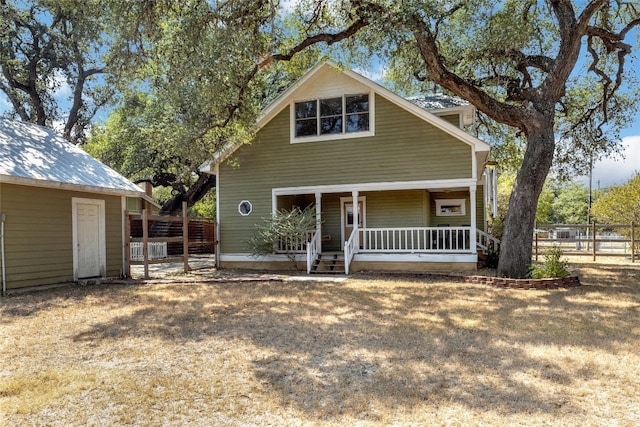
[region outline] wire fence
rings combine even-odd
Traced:
[[[564,255],[581,256],[591,256],[595,262],[598,256],[616,256],[627,257],[634,263],[640,256],[640,232],[638,232],[638,226],[633,223],[629,224],[598,224],[594,222],[590,224],[556,224],[538,225],[535,231],[533,246],[535,260],[547,250],[552,247],[557,247],[561,249]]]

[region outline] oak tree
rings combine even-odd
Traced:
[[[79,3],[60,0],[30,0],[20,1],[0,0],[0,90],[12,107],[8,114],[21,120],[51,127],[57,122],[61,123],[63,137],[72,142],[82,142],[85,138],[87,129],[98,110],[112,99],[113,91],[100,77],[104,76],[106,65],[104,55],[107,50],[105,38],[105,21],[102,16],[102,7],[99,1]]]
[[[297,35],[299,42],[284,54],[273,54],[273,59],[287,59],[290,52],[320,41],[333,42],[332,36],[351,32],[352,49],[362,52],[363,46],[388,61],[390,77],[408,87],[420,81],[428,81],[470,102],[484,115],[494,121],[515,128],[525,140],[524,156],[510,198],[505,223],[498,274],[511,277],[526,277],[530,265],[536,205],[558,147],[563,144],[581,144],[580,132],[606,132],[606,123],[621,116],[629,105],[626,99],[619,95],[626,77],[625,72],[633,48],[632,31],[640,25],[640,5],[634,2],[606,0],[573,1],[567,0],[509,0],[495,3],[476,0],[462,0],[455,2],[429,1],[327,1],[301,2],[297,9],[298,19],[305,23]],[[611,140],[602,141],[597,138],[603,151],[611,149]],[[586,65],[582,72],[577,68],[581,57]]]

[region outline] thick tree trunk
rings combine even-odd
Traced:
[[[532,258],[532,248],[536,211],[538,199],[551,166],[555,149],[555,142],[553,130],[553,116],[542,123],[535,123],[535,119],[531,119],[534,123],[533,130],[527,133],[527,147],[521,168],[518,173],[510,199],[505,224],[497,273],[499,277],[522,278],[527,277]]]

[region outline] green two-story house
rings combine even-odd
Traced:
[[[354,71],[340,69],[330,61],[317,65],[267,107],[257,123],[258,130],[253,143],[226,148],[203,169],[217,176],[218,264],[223,268],[287,269],[292,265],[284,253],[287,248],[275,247],[272,256],[253,257],[247,242],[254,232],[256,224],[280,209],[315,205],[317,223],[306,241],[295,247],[300,265],[307,264],[307,271],[418,270],[467,270],[476,268],[478,248],[485,247],[489,236],[485,235],[487,206],[494,197],[492,176],[484,174],[490,146],[462,129],[476,117],[473,105],[444,98],[406,100]]]

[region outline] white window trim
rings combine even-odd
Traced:
[[[436,199],[436,216],[462,216],[466,215],[466,199]],[[460,206],[460,212],[442,212],[442,205],[456,205]]]
[[[297,137],[295,135],[295,126],[296,122],[295,113],[295,104],[301,102],[311,101],[341,96],[344,104],[346,96],[349,96],[368,93],[367,92],[347,93],[341,95],[291,100],[290,108],[290,144],[313,142],[338,140],[358,138],[369,137],[375,136],[375,94],[373,91],[369,91],[369,130],[367,131],[342,133],[336,134],[329,134],[313,136]]]
[[[248,200],[242,200],[238,205],[238,213],[242,216],[248,216],[253,212],[253,208],[252,203]],[[243,213],[241,208],[244,203],[245,205],[245,203],[249,205],[249,211],[245,213]]]

